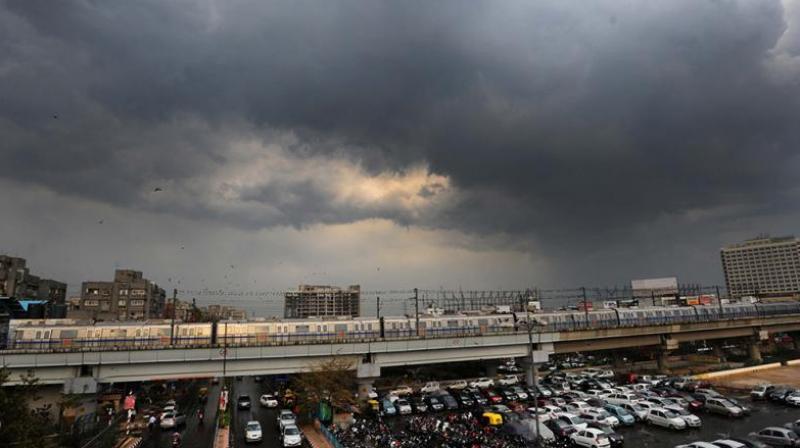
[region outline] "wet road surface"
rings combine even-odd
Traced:
[[[193,448],[210,448],[213,444],[214,426],[216,411],[216,407],[218,403],[220,389],[218,385],[208,385],[208,399],[203,407],[205,415],[203,424],[200,424],[198,417],[198,407],[191,408],[187,408],[187,424],[179,429],[182,437],[182,447]],[[171,448],[171,444],[174,430],[168,429],[162,430],[157,426],[146,440],[143,447],[148,448]]]

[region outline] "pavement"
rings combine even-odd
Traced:
[[[783,385],[795,388],[800,388],[800,366],[785,366],[772,369],[764,370],[721,377],[710,379],[709,381],[721,387],[726,387],[734,389],[750,390],[755,386],[760,384],[767,383],[778,385]]]

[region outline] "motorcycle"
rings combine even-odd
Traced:
[[[181,438],[180,433],[175,432],[172,438],[172,448],[180,448],[181,444]]]

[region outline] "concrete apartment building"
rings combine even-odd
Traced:
[[[31,273],[24,258],[0,255],[0,296],[10,297],[12,296],[20,300],[42,300],[57,304],[64,304],[66,295],[66,283],[50,279],[43,279]]]
[[[360,285],[352,285],[345,289],[338,287],[319,285],[299,285],[298,290],[286,292],[285,297],[284,317],[291,318],[326,317],[345,316],[360,317]]]
[[[800,297],[800,240],[792,236],[774,238],[767,236],[761,236],[741,243],[730,245],[721,249],[721,259],[727,288],[731,296],[735,298],[746,296],[769,297]]]
[[[150,280],[143,278],[142,271],[128,270],[115,270],[114,281],[88,281],[82,283],[80,304],[77,309],[70,310],[68,317],[109,321],[114,320],[135,320],[158,319],[163,317],[166,295],[164,290]]]

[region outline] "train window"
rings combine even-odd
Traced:
[[[77,330],[61,330],[60,335],[61,338],[67,339],[76,338],[77,336]]]
[[[319,325],[316,326],[316,331],[319,332],[321,332],[321,326]]]
[[[141,329],[137,329],[136,332],[136,337],[140,337],[141,335]]]
[[[454,320],[448,320],[447,323],[448,327],[452,328],[454,327],[458,327],[458,321]]]
[[[50,330],[46,330],[44,333],[44,339],[49,339],[50,337],[51,332]]]
[[[373,330],[373,325],[372,323],[368,323],[368,330],[371,330],[369,331]]]
[[[339,332],[346,332],[347,330],[347,325],[345,324],[335,324],[334,330],[338,333]]]
[[[323,331],[326,332],[328,331],[328,327],[327,325],[323,325]]]
[[[309,333],[310,329],[308,325],[297,325],[295,328],[295,332],[298,333]]]
[[[35,339],[41,339],[41,331],[36,331],[35,335]]]

